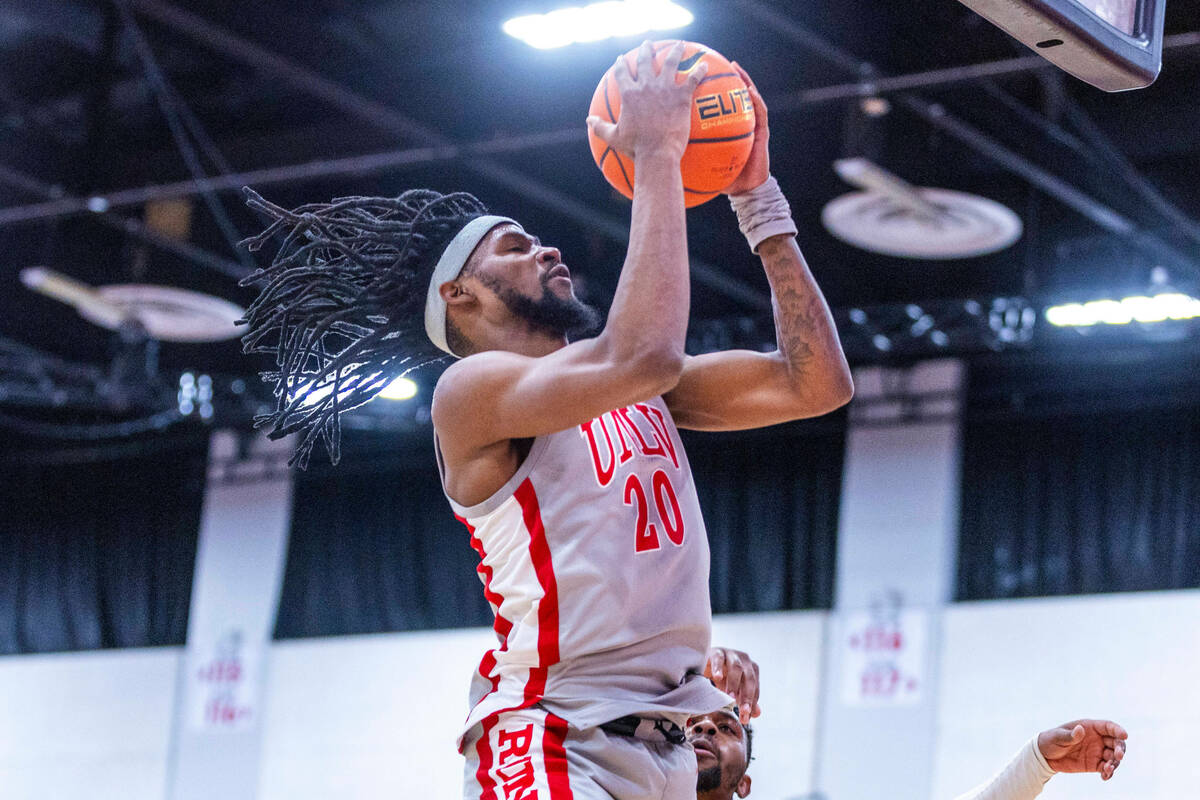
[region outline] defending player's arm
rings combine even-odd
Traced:
[[[785,202],[770,177],[768,150],[769,129],[766,106],[749,76],[737,67],[750,89],[756,114],[755,147],[740,177],[725,191],[733,197],[742,227],[761,258],[771,287],[778,349],[769,353],[735,350],[686,358],[679,382],[665,398],[679,427],[707,430],[731,430],[760,427],[796,419],[821,415],[847,403],[853,392],[851,377],[830,311],[794,239],[795,229]]]
[[[1105,781],[1112,778],[1125,755],[1127,732],[1114,721],[1085,719],[1071,722],[1042,732],[1023,747],[1006,767],[988,782],[959,796],[954,800],[1032,800],[1040,794],[1045,784],[1058,772],[1095,772]]]
[[[604,331],[596,338],[573,343],[540,358],[493,351],[466,358],[449,369],[438,384],[433,417],[443,435],[449,425],[459,446],[482,446],[508,439],[531,437],[572,427],[611,409],[642,401],[666,391],[677,383],[682,365],[689,301],[689,285],[682,181],[679,164],[690,131],[690,98],[706,71],[704,64],[694,69],[683,82],[676,83],[676,70],[683,47],[671,48],[658,75],[653,70],[651,49],[648,42],[639,50],[636,80],[621,59],[614,73],[621,91],[621,116],[616,126],[591,117],[587,122],[598,136],[635,160],[635,185],[629,248]]]

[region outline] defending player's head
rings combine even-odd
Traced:
[[[746,774],[752,755],[752,743],[753,731],[749,725],[742,725],[735,710],[727,708],[689,719],[687,727],[687,737],[695,752],[697,760],[697,800],[731,800],[735,797],[743,798],[750,794],[751,778]]]
[[[275,387],[276,409],[256,421],[272,427],[270,438],[301,432],[293,462],[305,466],[315,441],[323,440],[335,464],[339,460],[340,414],[368,402],[397,377],[447,354],[460,357],[504,345],[517,332],[560,338],[593,327],[599,315],[576,299],[556,249],[544,248],[512,219],[489,215],[485,206],[470,194],[411,190],[395,198],[352,197],[285,210],[246,188],[248,205],[273,220],[267,229],[244,243],[255,251],[278,233],[284,239],[271,265],[252,274],[242,283],[263,285],[243,320],[251,329],[243,338],[245,352],[272,353],[277,369],[262,374]]]

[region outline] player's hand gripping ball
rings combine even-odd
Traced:
[[[737,179],[748,159],[754,142],[755,113],[747,85],[729,61],[712,49],[698,43],[686,42],[678,67],[678,81],[701,63],[708,62],[708,72],[695,90],[692,100],[690,138],[681,162],[686,207],[690,208],[710,200]],[[589,142],[593,156],[608,182],[623,195],[632,199],[634,182],[633,160],[629,155],[617,152],[589,129]],[[620,114],[620,94],[613,74],[614,65],[603,76],[592,98],[589,114],[616,124]],[[655,69],[661,68],[663,59],[675,40],[653,42]],[[636,79],[637,52],[636,48],[621,56]]]

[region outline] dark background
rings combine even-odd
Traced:
[[[557,244],[593,302],[607,307],[625,245],[601,230],[606,223],[626,224],[629,203],[606,187],[588,152],[583,121],[594,86],[615,55],[635,43],[610,40],[547,51],[532,49],[499,30],[507,16],[558,7],[552,2],[381,2],[191,2],[172,7],[159,0],[131,2],[132,16],[154,62],[149,67],[115,4],[98,0],[7,0],[0,24],[0,163],[31,180],[0,176],[0,206],[22,206],[46,199],[34,189],[82,197],[188,179],[190,171],[173,137],[152,74],[169,86],[173,115],[203,132],[192,148],[206,173],[251,170],[426,146],[431,142],[476,143],[561,131],[563,141],[490,157],[485,166],[460,158],[343,176],[255,186],[285,207],[347,194],[394,194],[416,186],[474,192],[498,213],[518,217],[545,242]],[[1106,95],[1050,67],[997,78],[944,83],[917,92],[889,94],[891,114],[868,121],[855,99],[806,103],[809,90],[859,81],[856,62],[871,62],[879,75],[908,74],[1027,56],[1030,52],[953,0],[898,4],[879,0],[735,1],[698,0],[688,4],[697,20],[679,34],[712,46],[749,69],[772,110],[772,167],[790,198],[807,258],[850,337],[847,308],[968,298],[1098,296],[1129,287],[1144,289],[1151,266],[1164,265],[1178,288],[1196,287],[1200,230],[1164,213],[1131,187],[1130,174],[1150,182],[1183,216],[1200,219],[1200,195],[1195,189],[1200,157],[1200,44],[1167,49],[1162,76],[1147,90]],[[244,304],[253,296],[226,275],[120,233],[93,215],[77,215],[0,225],[0,334],[69,358],[96,362],[109,357],[108,338],[56,302],[31,294],[15,281],[21,267],[42,263],[91,283],[148,282],[198,289]],[[980,259],[934,262],[876,256],[842,244],[823,229],[818,218],[825,203],[850,189],[831,170],[835,157],[865,154],[912,183],[974,192],[1002,202],[1022,216],[1027,233],[1015,247]],[[691,254],[760,295],[754,305],[699,284],[693,294],[693,321],[735,320],[748,330],[769,333],[766,282],[720,198],[688,214]],[[940,104],[953,118],[1082,190],[1172,249],[1109,233],[911,110],[911,100]],[[258,366],[229,345],[164,346],[163,369],[252,375]],[[226,262],[250,260],[231,248],[204,200],[194,196],[189,243]],[[237,237],[251,235],[261,227],[235,190],[215,194]],[[1200,32],[1200,2],[1172,0],[1167,5],[1167,34]],[[337,86],[341,105],[298,84],[315,76]],[[795,37],[797,26],[820,37],[838,53],[824,56]],[[137,220],[145,209],[136,203],[111,212]],[[886,358],[886,353],[853,351],[856,361]],[[970,336],[950,349],[979,349]],[[1094,141],[1097,132],[1125,165]]]
[[[187,129],[196,164],[209,176],[448,144],[473,145],[543,135],[554,142],[479,158],[470,155],[319,178],[252,184],[286,207],[346,194],[395,194],[412,187],[470,191],[558,247],[591,301],[606,307],[623,257],[628,204],[605,185],[587,150],[582,120],[597,79],[628,42],[602,42],[540,52],[502,34],[499,24],[513,13],[546,11],[560,3],[502,2],[130,2],[131,28],[116,4],[94,0],[8,0],[0,18],[0,371],[0,653],[182,643],[209,424],[246,429],[261,397],[254,362],[233,343],[161,346],[156,387],[136,408],[114,408],[109,395],[64,400],[38,359],[63,358],[79,385],[99,387],[116,351],[113,337],[18,284],[20,269],[41,263],[92,284],[146,282],[195,289],[245,305],[254,295],[235,280],[255,262],[229,242],[261,227],[234,190],[217,191],[208,203],[191,189],[159,194],[190,198],[190,226],[179,240],[117,230],[147,220],[145,203],[114,204],[107,215],[28,207],[186,180],[193,176],[168,119]],[[1200,325],[1134,326],[1085,334],[1036,326],[1031,337],[1004,342],[985,312],[940,348],[902,333],[909,306],[961,317],[967,302],[1020,297],[1028,306],[1145,291],[1152,267],[1164,267],[1171,286],[1197,294],[1200,257],[1200,46],[1177,37],[1152,88],[1110,96],[1046,67],[986,80],[941,80],[909,93],[887,93],[891,113],[867,119],[853,96],[815,103],[812,90],[870,79],[857,62],[873,63],[877,75],[900,75],[1025,57],[1028,52],[954,1],[692,2],[696,23],[678,34],[712,46],[749,69],[771,108],[772,166],[792,204],[802,247],[835,312],[852,362],[902,365],[925,355],[955,355],[971,365],[964,429],[963,510],[958,589],[960,599],[1198,586]],[[299,480],[278,637],[478,624],[486,620],[469,549],[441,502],[428,450],[428,396],[437,369],[416,376],[422,391],[412,404],[373,404],[349,421],[346,464],[336,470],[317,464]],[[714,549],[713,600],[718,612],[830,606],[845,419],[836,417],[757,435],[687,438]],[[823,205],[846,191],[830,164],[845,155],[866,155],[912,183],[975,192],[1006,204],[1022,217],[1026,234],[1013,248],[984,258],[942,262],[899,260],[858,251],[832,238],[819,224]],[[693,286],[691,350],[768,342],[767,285],[723,199],[689,212],[690,254],[750,290],[737,298],[703,282]],[[1133,222],[1132,235],[1109,233],[997,163],[998,148],[1026,159]],[[216,421],[172,417],[161,432],[148,414],[170,412],[179,374],[210,373],[218,390]],[[1200,2],[1168,0],[1167,34],[1200,32]],[[914,111],[931,102],[977,133],[971,145]],[[431,606],[428,587],[435,582],[462,605]],[[17,371],[31,394],[19,403],[10,385]],[[870,345],[881,330],[897,344],[888,351]],[[870,310],[870,326],[851,321],[855,308]]]

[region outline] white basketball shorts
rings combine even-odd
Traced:
[[[689,744],[676,744],[608,733],[598,727],[580,731],[546,710],[538,707],[495,714],[474,727],[463,740],[463,752],[466,757],[463,800],[695,800],[697,766],[694,752]]]

